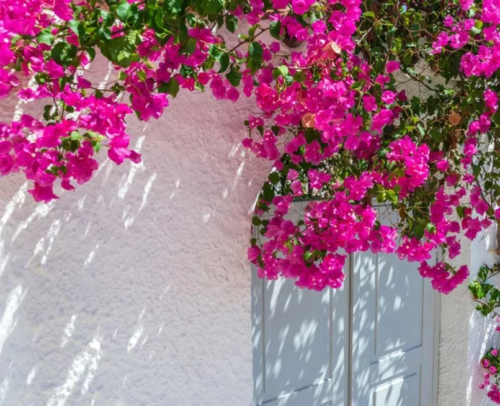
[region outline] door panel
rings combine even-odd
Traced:
[[[316,406],[329,405],[342,406],[347,405],[348,325],[348,296],[346,287],[336,291],[330,290],[319,292],[298,289],[292,280],[279,279],[275,281],[259,280],[254,269],[252,273],[253,283],[253,321],[254,377],[256,404],[274,406]]]
[[[252,267],[252,334],[255,405],[282,406],[430,406],[434,404],[434,367],[436,295],[429,283],[420,276],[416,264],[399,260],[395,255],[360,253],[349,256],[345,268],[346,279],[342,289],[317,292],[298,289],[293,281],[282,279],[271,281],[258,279],[255,267]],[[297,206],[294,216],[302,209]]]
[[[373,406],[404,406],[419,405],[418,400],[416,404],[415,401],[419,398],[420,378],[418,373],[407,375],[400,377],[383,384],[378,385],[375,389],[373,395]]]
[[[424,324],[424,300],[432,301],[434,294],[418,273],[417,264],[400,261],[395,255],[364,253],[353,255],[353,272],[352,293],[353,307],[352,340],[352,404],[362,406],[399,406],[431,405],[432,399],[427,392],[432,386],[432,382],[424,387],[421,383],[421,370],[431,371],[424,379],[432,379],[432,365],[426,365],[430,360],[432,364],[433,355],[424,357],[424,352],[433,352],[433,344],[423,346],[425,336],[434,334],[434,323]],[[420,401],[423,394],[429,403]]]

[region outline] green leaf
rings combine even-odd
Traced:
[[[355,82],[351,85],[351,89],[356,90],[361,89],[365,83],[365,81],[364,80],[360,80]]]
[[[211,45],[211,46],[209,49],[209,54],[215,58],[218,62],[220,60],[221,56],[225,54],[226,52],[219,47],[215,45]]]
[[[98,153],[101,147],[101,145],[100,141],[94,140],[93,139],[92,144],[93,148],[96,153]]]
[[[262,224],[262,223],[261,219],[257,216],[254,216],[252,219],[252,224],[256,226],[258,226]]]
[[[98,45],[104,55],[113,62],[122,67],[128,67],[132,62],[140,60],[135,53],[137,43],[141,40],[138,31],[131,31],[125,36],[114,38],[108,41],[98,43]]]
[[[174,97],[176,97],[180,89],[178,80],[174,78],[173,78],[168,82],[169,84],[169,91],[168,93]]]
[[[158,8],[155,13],[154,18],[154,20],[155,28],[160,31],[163,31],[164,27],[164,12],[162,8]]]
[[[79,22],[75,20],[70,20],[68,24],[69,28],[77,35],[80,36],[79,27]]]
[[[419,241],[422,237],[423,239],[425,229],[424,228],[422,225],[416,225],[413,229],[413,233],[416,239],[417,238]]]
[[[273,78],[276,79],[281,76],[286,77],[288,74],[288,67],[283,65],[282,65],[273,70]]]
[[[270,183],[266,182],[263,187],[262,193],[264,200],[266,200],[268,202],[272,202],[273,199],[275,195],[274,189]]]
[[[131,14],[131,10],[130,3],[126,0],[122,0],[122,1],[119,5],[116,11],[118,17],[122,22],[126,22],[129,17]]]
[[[82,137],[82,135],[77,131],[72,131],[70,135],[71,140],[80,140]]]
[[[418,125],[417,123],[417,128],[422,136],[426,135],[425,134],[425,130],[423,126],[421,126],[423,125],[419,123]]]
[[[167,14],[168,15],[172,15],[179,14],[183,13],[184,9],[183,4],[184,4],[184,0],[166,0],[164,3],[164,8]]]
[[[144,70],[140,70],[138,71],[137,72],[137,76],[143,83],[146,79],[146,74]]]
[[[262,60],[263,53],[263,49],[260,43],[256,42],[252,42],[249,46],[249,54],[252,59],[257,60]]]
[[[312,257],[313,259],[314,253],[313,251],[305,251],[304,255],[303,257],[306,262],[310,262],[309,261]]]
[[[174,78],[171,78],[168,83],[163,83],[157,90],[161,93],[167,93],[171,95],[172,97],[176,97],[178,93],[180,88],[178,80]]]
[[[236,69],[234,65],[233,65],[230,70],[230,71],[226,76],[226,77],[231,84],[232,86],[237,87],[239,86],[242,76],[240,72],[237,70]]]
[[[44,110],[43,117],[46,121],[50,121],[54,114],[52,113],[53,105],[46,105],[45,107],[44,105]]]
[[[428,223],[425,228],[426,228],[426,229],[429,233],[434,234],[436,231],[436,226],[434,224],[430,223]]]
[[[238,20],[234,15],[230,14],[229,13],[226,17],[226,26],[229,32],[234,33],[236,30],[238,26]]]
[[[294,74],[293,79],[295,81],[301,83],[305,80],[305,75],[303,71],[301,70],[299,70]]]
[[[492,117],[493,122],[497,125],[500,126],[500,111],[497,111]]]
[[[281,22],[279,21],[272,21],[270,24],[270,33],[272,37],[279,40],[281,39],[281,34],[280,36],[281,30]]]
[[[220,67],[218,73],[222,73],[226,71],[229,65],[230,61],[229,54],[227,53],[225,53],[221,55],[219,59]]]
[[[85,50],[87,53],[90,59],[90,61],[92,61],[94,60],[96,55],[96,51],[95,48],[86,48]]]
[[[40,31],[36,38],[38,43],[43,43],[48,45],[52,45],[55,39],[54,34],[53,36],[49,29],[45,29],[45,30]]]
[[[218,14],[224,10],[224,0],[197,0],[195,3],[195,7],[198,13],[204,16],[209,15],[213,15]]]
[[[183,49],[186,54],[189,55],[193,54],[194,53],[196,49],[197,41],[195,38],[190,38],[187,42]]]
[[[433,130],[430,130],[430,134],[432,138],[435,142],[441,142],[443,139],[442,133],[435,129],[431,129]]]
[[[253,71],[256,71],[260,66],[262,62],[263,58],[263,49],[261,45],[257,42],[254,42],[250,43],[248,51],[249,55],[249,60],[247,64]]]
[[[275,184],[275,185],[279,183],[280,179],[280,174],[278,172],[274,172],[269,175],[269,179],[271,182],[271,183]]]
[[[391,189],[387,190],[386,191],[386,199],[390,201],[390,202],[395,204],[398,202],[398,198],[395,192]]]
[[[253,38],[254,37],[257,30],[260,26],[259,24],[255,24],[250,28],[248,32],[248,36],[249,38]]]
[[[51,55],[55,62],[64,67],[68,67],[72,63],[76,56],[78,51],[77,47],[66,42],[59,42],[52,48]]]

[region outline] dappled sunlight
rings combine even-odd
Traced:
[[[253,313],[254,321],[253,332],[255,388],[258,402],[265,402],[277,399],[277,405],[297,405],[310,404],[311,398],[301,398],[301,392],[310,392],[316,400],[313,405],[331,404],[322,402],[334,393],[339,399],[346,396],[342,375],[347,361],[344,346],[346,337],[342,328],[331,337],[332,322],[343,326],[347,321],[347,308],[337,301],[343,290],[319,292],[301,290],[295,287],[293,281],[281,279],[270,282],[259,280],[254,276]],[[262,284],[262,289],[256,294],[255,284]],[[339,317],[332,318],[333,308]],[[294,393],[293,388],[299,388],[300,392]],[[257,358],[262,351],[265,356]]]
[[[174,197],[177,190],[179,189],[180,185],[180,179],[177,179],[175,183],[175,190],[172,192],[170,196],[170,200],[172,200]]]
[[[47,247],[43,256],[41,260],[41,264],[44,265],[48,262],[47,261],[48,257],[52,249],[53,243],[59,232],[61,227],[61,221],[59,220],[55,220],[51,225],[47,233]]]
[[[6,206],[3,212],[2,218],[0,220],[0,235],[3,231],[5,226],[11,217],[16,207],[21,207],[25,203],[28,184],[26,181],[21,187],[14,195]]]
[[[0,383],[0,406],[2,406],[3,405],[7,395],[9,387],[9,378],[7,375]]]
[[[127,347],[127,353],[130,353],[137,345],[144,331],[144,327],[141,325],[137,326],[137,327],[132,335],[129,340]]]
[[[72,363],[66,379],[64,383],[56,388],[53,394],[47,403],[47,406],[63,406],[66,404],[75,388],[86,372],[86,374],[81,389],[81,393],[84,394],[88,392],[90,384],[94,378],[102,356],[101,352],[101,338],[98,332],[96,335],[88,345],[85,351],[77,355],[74,359]]]
[[[26,220],[21,222],[14,233],[11,240],[13,243],[21,233],[28,228],[31,223],[35,220],[40,219],[46,217],[49,213],[55,206],[55,202],[51,201],[50,203],[42,205],[37,206],[33,212]],[[69,219],[65,219],[66,223]],[[23,193],[25,196],[25,189]]]
[[[16,315],[16,313],[21,305],[25,298],[27,293],[27,289],[23,289],[22,285],[18,285],[15,289],[13,289],[7,297],[2,317],[0,319],[0,355],[2,354],[2,350],[7,340],[14,330],[18,322]]]
[[[38,371],[38,369],[35,365],[30,371],[26,379],[26,384],[27,386],[31,386],[35,378]]]
[[[134,179],[138,171],[142,171],[146,170],[142,161],[138,164],[134,165],[130,165],[129,172],[125,180],[121,185],[118,192],[118,197],[123,200],[128,192],[133,183]],[[139,137],[135,145],[134,150],[140,153],[141,149],[146,137],[147,136],[143,135]]]
[[[157,176],[157,174],[155,171],[150,177],[144,187],[144,189],[142,197],[142,201],[138,211],[140,212],[146,207],[148,196],[151,190],[153,184]]]
[[[229,399],[236,400],[251,384],[250,366],[238,361],[249,356],[238,351],[245,346],[244,325],[246,285],[239,283],[247,274],[244,267],[250,217],[246,209],[253,202],[267,171],[246,154],[240,143],[243,117],[227,116],[219,131],[230,135],[221,138],[206,126],[207,120],[221,120],[210,106],[208,118],[201,114],[189,128],[181,128],[175,115],[165,122],[152,122],[146,127],[132,122],[131,133],[140,135],[132,143],[143,155],[143,163],[136,165],[127,162],[117,167],[103,154],[100,166],[89,183],[80,186],[75,192],[55,190],[60,199],[47,204],[35,204],[27,190],[33,186],[11,179],[15,186],[4,189],[0,219],[0,340],[0,377],[2,406],[13,404],[45,404],[52,406],[79,404],[140,404],[146,384],[170,404],[183,404],[176,387],[188,387],[202,362],[222,370],[222,365],[233,364],[230,369],[200,381],[199,386],[209,388],[223,379],[233,394]],[[229,324],[236,327],[224,335],[223,343],[215,339]],[[177,132],[174,142],[164,137],[165,131]],[[238,282],[239,294],[226,294]],[[219,112],[228,111],[228,106],[221,106]]]
[[[432,401],[434,342],[435,292],[422,279],[415,264],[400,260],[394,255],[366,253],[351,254],[344,267],[346,278],[341,289],[330,289],[320,292],[298,289],[292,280],[282,278],[272,281],[257,279],[256,270],[252,265],[252,340],[254,351],[254,389],[257,405],[288,406],[312,405],[347,406],[351,398],[354,405],[412,406]],[[292,216],[301,216],[303,203],[296,203]]]
[[[73,314],[69,322],[66,326],[64,330],[62,340],[61,338],[61,343],[60,348],[64,348],[65,345],[67,345],[73,334],[75,329],[75,322],[77,318],[77,314]]]

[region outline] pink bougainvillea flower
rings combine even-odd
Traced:
[[[397,61],[388,61],[386,65],[386,70],[389,74],[395,71],[400,69],[400,63]]]

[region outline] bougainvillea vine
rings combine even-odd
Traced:
[[[496,264],[491,267],[485,265],[481,266],[477,276],[469,285],[469,289],[476,304],[476,310],[483,316],[496,320],[495,332],[500,334],[500,314],[497,312],[500,307],[500,292],[493,282],[496,277],[500,274],[500,264]],[[500,404],[500,352],[498,348],[492,346],[482,357],[480,363],[481,370],[483,374],[483,381],[478,387],[483,390],[487,390],[487,396],[495,403]]]
[[[216,99],[237,102],[240,97],[253,97],[257,112],[247,118],[248,137],[242,140],[244,146],[273,164],[273,170],[261,191],[253,221],[257,237],[252,239],[248,254],[262,278],[293,278],[300,287],[318,290],[341,287],[346,254],[365,251],[389,253],[419,264],[419,272],[439,291],[447,294],[468,277],[468,267],[453,267],[449,261],[459,255],[463,238],[472,239],[500,217],[500,174],[498,93],[500,89],[500,2],[464,0],[381,1],[371,0],[0,0],[0,97],[16,97],[24,101],[37,100],[46,105],[37,117],[25,114],[15,121],[0,124],[0,175],[20,172],[33,184],[29,191],[36,201],[46,202],[59,198],[61,188],[70,190],[90,180],[99,166],[96,155],[103,148],[114,163],[140,162],[140,155],[131,149],[126,119],[134,113],[141,120],[159,119],[179,91],[210,90]],[[94,84],[84,71],[96,57],[108,58],[115,71],[107,84]],[[301,219],[294,221],[288,216],[293,200],[310,200]],[[377,208],[380,204],[391,207],[396,216],[389,222]],[[442,263],[432,263],[432,253],[439,248],[444,252]]]

